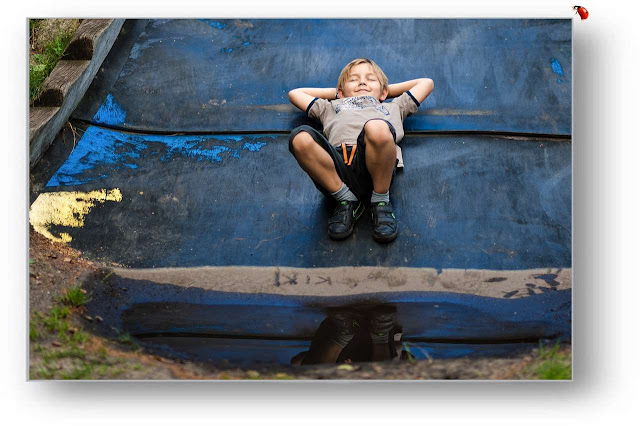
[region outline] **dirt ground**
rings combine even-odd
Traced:
[[[538,350],[511,358],[467,358],[429,361],[364,363],[348,365],[287,366],[282,365],[252,369],[226,368],[158,356],[139,346],[135,340],[130,338],[106,338],[93,332],[97,318],[88,317],[82,306],[72,307],[68,319],[70,324],[64,335],[48,332],[42,327],[29,339],[31,379],[120,379],[125,380],[258,379],[278,380],[293,379],[330,379],[351,380],[370,379],[421,380],[428,379],[511,380],[536,378],[533,372],[538,356]],[[67,290],[82,283],[84,279],[101,271],[108,270],[109,266],[84,259],[79,252],[63,244],[52,242],[36,232],[31,227],[29,235],[29,296],[32,326],[61,306],[60,299]],[[559,352],[566,357],[571,355],[571,346],[562,346]],[[76,340],[66,338],[66,333],[85,337]]]

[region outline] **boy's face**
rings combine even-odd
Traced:
[[[369,63],[363,63],[352,67],[349,73],[347,80],[344,84],[342,89],[338,89],[339,96],[342,98],[346,97],[361,96],[372,96],[381,102],[387,97],[388,93],[387,89],[382,90],[381,84]]]

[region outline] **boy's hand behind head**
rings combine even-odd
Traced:
[[[358,96],[371,96],[381,102],[385,100],[388,94],[388,80],[382,71],[374,62],[367,59],[356,59],[348,64],[342,71],[338,80],[338,94],[340,98]]]

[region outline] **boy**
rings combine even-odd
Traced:
[[[332,239],[341,240],[351,235],[356,221],[364,211],[364,201],[370,201],[373,223],[373,240],[384,243],[393,241],[397,235],[397,223],[389,198],[389,190],[396,167],[403,167],[401,152],[397,144],[403,137],[402,121],[416,111],[422,101],[432,92],[434,85],[432,79],[424,78],[389,85],[387,78],[379,66],[369,59],[358,58],[346,65],[339,76],[337,88],[298,88],[289,92],[289,99],[294,105],[322,123],[324,135],[309,126],[300,126],[293,130],[289,139],[289,149],[302,169],[310,176],[317,188],[327,196],[337,200],[337,205],[329,221],[328,234]],[[398,97],[389,103],[381,103],[388,97]]]

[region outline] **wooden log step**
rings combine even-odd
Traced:
[[[30,153],[30,167],[34,166],[48,147],[81,100],[117,37],[125,19],[90,19],[83,21],[59,62],[44,83],[44,88],[41,94],[32,104],[30,110],[30,139],[29,143]]]

